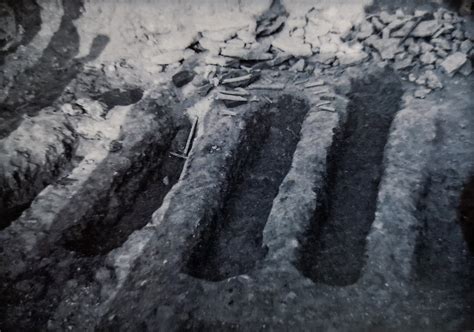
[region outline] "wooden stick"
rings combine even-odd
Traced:
[[[177,153],[171,152],[169,152],[170,155],[176,157],[183,159],[187,159],[187,157],[183,155]]]
[[[252,89],[267,90],[282,90],[285,88],[285,84],[280,83],[276,83],[274,84],[269,85],[259,84],[254,84],[250,86],[248,86],[248,89]]]
[[[219,94],[216,99],[219,100],[237,101],[247,102],[248,100],[249,99],[236,95],[231,95],[223,94]]]
[[[318,80],[318,81],[310,83],[305,84],[305,88],[310,88],[322,86],[325,84],[323,80]]]
[[[196,129],[198,121],[198,117],[196,117],[192,125],[188,138],[184,152],[184,156],[188,156],[189,152],[191,148],[192,143]]]
[[[399,41],[398,46],[402,45],[409,37],[411,34],[422,21],[427,20],[431,17],[433,17],[428,13],[426,13],[421,16],[417,18],[416,19],[414,24],[409,30],[405,36]]]
[[[331,101],[324,101],[326,102],[322,102],[316,105],[316,107],[321,107],[322,106],[331,104]]]
[[[319,110],[331,112],[335,112],[336,110],[335,108],[331,107],[324,106],[320,106],[319,109]]]
[[[224,84],[230,83],[234,83],[238,82],[245,81],[251,78],[253,76],[250,74],[242,76],[239,77],[231,78],[224,79],[222,82]]]
[[[236,116],[237,114],[237,113],[232,111],[226,110],[220,110],[220,113],[225,116]]]
[[[303,79],[305,80],[297,81],[293,84],[297,85],[300,85],[308,82],[310,80],[308,79]]]
[[[246,90],[244,89],[236,89],[234,90],[220,90],[219,93],[223,94],[232,95],[243,96],[247,96],[251,94]]]
[[[267,100],[270,104],[273,104],[273,101],[267,96],[263,96],[263,98]]]
[[[321,90],[313,92],[314,95],[317,95],[329,92],[329,90],[327,89],[323,89],[325,90]]]

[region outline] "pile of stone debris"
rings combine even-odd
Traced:
[[[338,20],[333,13],[322,13],[312,9],[304,15],[296,16],[277,14],[257,21],[253,30],[245,29],[239,30],[231,29],[201,33],[200,38],[188,49],[202,54],[205,69],[201,70],[199,82],[192,81],[201,89],[201,95],[206,95],[212,88],[222,84],[234,88],[242,88],[258,80],[262,69],[274,69],[318,75],[370,61],[382,67],[390,65],[406,79],[419,85],[414,97],[423,98],[434,89],[443,88],[440,78],[444,73],[451,77],[458,72],[466,76],[472,74],[473,34],[465,29],[465,19],[441,7],[433,13],[418,10],[409,15],[400,10],[392,14],[383,11],[376,14],[371,14],[356,22],[345,20]],[[247,92],[242,90],[234,90],[221,98],[230,104],[235,105],[249,100]],[[174,79],[176,85],[181,86],[193,80],[195,75],[188,71],[177,73]],[[161,64],[165,65],[169,64],[163,55]],[[267,83],[267,88],[271,89],[271,85]]]
[[[440,9],[433,14],[417,10],[413,15],[405,15],[402,11],[398,11],[393,15],[383,12],[378,15],[373,15],[369,17],[359,25],[354,33],[354,38],[363,42],[366,50],[375,50],[371,55],[379,60],[391,63],[396,70],[405,71],[408,75],[409,80],[421,86],[415,93],[416,98],[424,98],[432,89],[439,89],[443,87],[437,73],[443,72],[452,77],[457,71],[466,76],[472,73],[473,40],[474,36],[464,29],[464,20],[455,14],[444,9]]]

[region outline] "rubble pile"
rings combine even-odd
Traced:
[[[200,93],[203,97],[213,88],[220,85],[225,88],[216,96],[231,108],[254,99],[241,90],[225,91],[237,88],[242,89],[261,78],[260,71],[266,69],[274,69],[299,73],[303,75],[322,74],[327,70],[333,71],[370,61],[381,67],[388,65],[399,71],[402,77],[418,86],[413,96],[423,98],[433,90],[442,88],[441,75],[446,74],[449,78],[458,73],[466,76],[472,74],[473,37],[465,28],[463,18],[454,13],[442,8],[433,13],[418,10],[411,14],[405,14],[401,9],[391,14],[384,11],[366,16],[353,22],[337,18],[335,13],[330,11],[321,12],[313,8],[303,15],[274,14],[256,21],[256,25],[252,27],[203,32],[194,44],[184,52],[191,50],[199,54],[204,64],[195,69],[199,74],[192,83],[200,89]],[[192,78],[189,73],[179,73],[172,80],[176,82],[180,76],[190,78],[185,82],[175,85],[179,87],[190,82]],[[272,79],[262,82],[266,89],[272,89]]]
[[[365,52],[370,52],[373,58],[383,64],[391,64],[394,69],[407,73],[409,81],[414,82],[420,86],[415,93],[416,98],[424,98],[431,90],[443,88],[439,76],[442,72],[451,77],[458,72],[466,76],[472,74],[473,38],[464,27],[464,19],[445,9],[440,8],[433,14],[417,10],[413,15],[406,15],[400,10],[391,15],[385,12],[367,17],[354,31],[352,37],[363,43]]]

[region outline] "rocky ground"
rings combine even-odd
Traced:
[[[0,3],[0,299],[0,330],[309,330],[458,330],[474,328],[474,224],[473,213],[474,145],[473,59],[474,26],[470,4],[401,1],[269,2],[205,1],[199,9],[183,4],[154,3],[25,0]],[[169,10],[159,25],[155,23],[160,8]]]

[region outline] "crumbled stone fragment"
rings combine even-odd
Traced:
[[[437,20],[430,20],[426,21],[423,21],[418,24],[416,28],[412,31],[411,35],[415,37],[429,37],[433,35],[441,26],[438,22]]]
[[[467,76],[468,76],[472,73],[473,69],[472,63],[469,59],[460,69],[459,71],[462,75]]]
[[[453,76],[466,62],[467,58],[465,54],[460,52],[457,52],[447,57],[441,64],[441,66],[449,76]]]
[[[426,97],[431,91],[431,89],[425,88],[419,88],[414,92],[414,96],[417,98],[422,99],[426,98]]]
[[[290,71],[296,72],[300,72],[304,71],[305,65],[305,60],[303,59],[299,59],[290,69]]]
[[[420,57],[420,61],[424,64],[431,64],[435,62],[436,60],[436,55],[432,52],[425,52],[427,53],[423,53]]]

